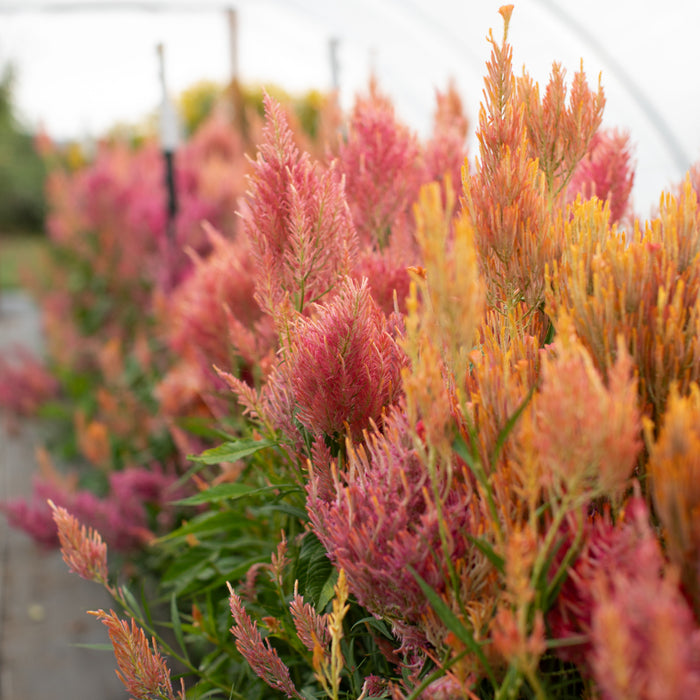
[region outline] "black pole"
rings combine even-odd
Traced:
[[[173,151],[165,150],[163,152],[165,164],[165,183],[168,197],[167,200],[167,210],[168,230],[169,234],[174,233],[170,230],[178,212],[178,204],[175,177],[175,155]]]

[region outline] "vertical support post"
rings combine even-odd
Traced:
[[[232,83],[239,79],[238,33],[238,21],[237,10],[232,7],[227,10],[227,15],[229,30],[229,44],[230,66],[230,74]]]
[[[338,53],[338,49],[340,41],[337,37],[332,37],[329,41],[329,52],[331,76],[331,87],[334,92],[339,93],[340,87]]]
[[[167,286],[174,284],[174,270],[172,264],[174,260],[175,236],[175,223],[178,210],[178,205],[175,172],[175,154],[179,141],[179,125],[175,107],[168,93],[165,75],[164,45],[160,43],[157,47],[157,52],[159,63],[159,75],[161,87],[160,132],[161,147],[163,155],[165,176],[164,183],[167,192],[166,215],[166,267],[168,271]]]

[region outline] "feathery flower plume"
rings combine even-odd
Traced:
[[[120,619],[114,611],[110,610],[109,614],[101,610],[88,612],[107,626],[109,635],[119,669],[116,673],[129,693],[137,700],[153,700],[157,698],[164,700],[176,700],[170,677],[170,671],[165,660],[157,649],[155,638],[149,644],[143,630],[131,618],[131,625],[126,621]],[[178,700],[185,700],[184,686],[177,696]]]
[[[540,658],[546,649],[544,637],[544,619],[540,610],[535,610],[534,621],[529,618],[536,593],[532,580],[533,568],[538,554],[537,549],[540,544],[536,533],[526,524],[521,528],[517,528],[510,534],[505,551],[505,589],[500,607],[493,619],[491,632],[494,647],[507,663],[514,664],[528,676],[534,673]]]
[[[468,355],[473,348],[477,329],[481,321],[484,302],[484,291],[478,268],[478,259],[474,241],[474,231],[465,215],[454,216],[455,198],[451,180],[447,177],[443,189],[435,182],[423,187],[414,210],[416,221],[416,237],[421,249],[425,275],[415,278],[422,292],[421,317],[421,334],[435,342],[444,356],[445,365],[453,376],[457,391],[462,392],[468,363]],[[408,321],[407,327],[411,327],[414,322]],[[414,362],[419,358],[411,357]]]
[[[75,415],[75,430],[78,446],[83,455],[92,465],[106,469],[110,466],[111,448],[108,427],[104,422],[97,420],[88,421],[84,410],[78,410]]]
[[[405,261],[401,261],[392,249],[376,250],[367,248],[361,253],[353,269],[352,276],[358,280],[366,279],[372,296],[377,305],[388,318],[397,308],[401,314],[406,314],[406,301],[409,294],[410,284],[410,274]]]
[[[623,700],[627,698],[642,700],[663,700],[667,698],[685,698],[700,697],[700,634],[690,608],[680,592],[676,576],[671,571],[661,578],[657,570],[642,569],[630,576],[628,572],[618,571],[615,566],[611,572],[594,582],[595,599],[591,625],[592,650],[589,657],[594,679],[606,700]]]
[[[345,663],[341,647],[341,642],[344,636],[343,627],[343,620],[349,609],[347,603],[349,592],[345,572],[341,568],[334,590],[335,595],[332,605],[332,611],[328,616],[328,634],[331,640],[331,654],[320,656],[320,668],[317,669],[316,676],[321,683],[328,696],[333,700],[338,700],[341,675]]]
[[[356,254],[356,235],[345,198],[342,178],[332,169],[324,171],[310,160],[308,155],[299,153],[281,106],[266,95],[264,101],[267,120],[262,143],[250,177],[246,208],[243,213],[243,227],[249,238],[257,275],[255,297],[263,310],[278,320],[287,301],[300,313],[308,305],[322,298],[350,268]]]
[[[696,264],[700,250],[700,219],[695,194],[687,180],[680,198],[667,195],[662,198],[659,216],[647,224],[643,233],[638,227],[629,242],[613,228],[607,232],[601,230],[607,217],[594,212],[601,204],[592,203],[576,205],[572,216],[580,221],[572,230],[581,237],[578,245],[571,245],[559,265],[556,260],[547,276],[547,308],[556,325],[560,316],[571,315],[577,335],[589,351],[598,369],[605,375],[613,366],[618,337],[622,336],[639,373],[641,405],[657,421],[663,413],[671,384],[678,381],[680,393],[686,392],[691,382],[700,380],[700,267]]]
[[[298,580],[294,588],[294,595],[290,605],[290,609],[298,637],[307,649],[314,653],[314,657],[325,655],[331,641],[331,637],[328,628],[328,614],[320,615],[311,604],[305,603],[303,597],[298,592]]]
[[[35,414],[43,403],[57,395],[59,388],[59,383],[47,368],[44,363],[27,350],[18,346],[13,352],[14,358],[10,360],[10,355],[0,357],[0,409],[6,409],[10,412],[20,416],[30,416]]]
[[[565,522],[562,533],[565,544],[555,556],[557,567],[570,548],[569,542],[578,534],[582,543],[580,551],[568,571],[553,607],[547,612],[547,622],[553,638],[569,642],[558,648],[557,653],[562,659],[577,663],[588,674],[592,647],[591,632],[592,618],[595,607],[595,582],[619,573],[632,581],[635,577],[655,575],[664,568],[664,559],[657,537],[650,524],[648,509],[637,482],[633,495],[619,511],[617,521],[613,522],[610,511],[594,512],[583,524],[579,532],[572,518]]]
[[[108,586],[107,546],[103,541],[99,533],[91,528],[87,529],[63,507],[57,506],[50,499],[48,503],[52,512],[52,516],[57,528],[63,559],[71,571],[87,580],[92,581]]]
[[[618,345],[616,362],[609,370],[606,385],[587,351],[572,332],[571,323],[562,318],[557,339],[542,364],[542,383],[535,397],[524,430],[529,456],[524,459],[539,471],[541,485],[554,496],[564,490],[569,497],[577,496],[588,500],[603,495],[616,499],[621,495],[634,468],[641,445],[641,426],[637,398],[637,384],[633,375],[631,359],[621,341]]]
[[[650,455],[649,460],[649,471],[654,504],[664,529],[664,537],[670,560],[678,567],[685,590],[693,602],[696,615],[700,617],[700,387],[693,383],[687,396],[681,396],[676,385],[672,386],[662,424],[657,440],[653,440],[651,422],[647,422],[646,431]]]
[[[444,469],[437,474],[439,492],[445,494],[440,514],[429,495],[431,485],[427,470],[414,449],[414,437],[400,408],[394,408],[387,417],[382,431],[374,430],[360,446],[348,445],[347,468],[341,474],[333,467],[334,490],[328,494],[326,465],[311,464],[306,507],[313,528],[335,565],[346,572],[348,586],[360,604],[376,615],[391,620],[395,631],[408,646],[419,647],[426,644],[424,618],[429,604],[407,566],[411,565],[432,588],[443,592],[445,585],[443,562],[449,559],[464,568],[465,588],[476,596],[489,572],[484,560],[477,557],[472,561],[465,533],[474,531],[476,527],[472,504],[473,494],[469,487],[455,478],[449,493],[445,493],[447,478]],[[440,536],[440,516],[447,525],[448,533],[444,547]],[[438,623],[434,642],[439,644],[446,631]]]
[[[506,465],[513,455],[511,445],[515,443],[519,424],[515,426],[510,439],[501,447],[498,464],[492,464],[492,458],[501,432],[538,382],[541,362],[541,353],[538,338],[528,333],[529,321],[525,320],[528,311],[521,305],[506,315],[494,310],[488,311],[479,330],[477,348],[470,355],[470,371],[466,378],[465,389],[468,402],[467,411],[474,428],[478,452],[485,469],[492,471]],[[462,423],[462,435],[469,445],[472,439]]]
[[[538,86],[526,75],[516,81],[512,68],[512,47],[506,42],[513,5],[500,8],[504,21],[503,39],[500,46],[489,33],[492,51],[485,83],[485,101],[480,110],[478,136],[481,157],[471,178],[465,168],[463,175],[464,192],[468,211],[477,233],[476,240],[480,251],[483,274],[488,283],[490,305],[498,309],[504,304],[507,309],[524,300],[531,310],[541,306],[546,288],[544,278],[545,266],[561,254],[563,243],[551,226],[553,213],[562,203],[560,196],[580,159],[584,156],[601,120],[604,103],[602,87],[595,93],[589,90],[583,70],[574,75],[568,102],[563,69],[555,63],[544,97],[540,98]]]
[[[582,65],[581,69],[574,74],[567,105],[567,87],[565,79],[566,71],[555,61],[544,95],[541,100],[538,86],[526,73],[517,82],[518,98],[524,109],[524,122],[527,130],[530,155],[537,160],[539,169],[544,173],[549,195],[555,197],[566,188],[578,164],[589,151],[593,139],[601,123],[605,99],[600,81],[597,92],[590,91]]]
[[[393,107],[374,82],[370,84],[369,96],[357,98],[351,118],[346,143],[340,145],[338,160],[340,172],[344,175],[347,198],[360,241],[365,245],[381,248],[385,247],[396,230],[410,226],[410,209],[423,179],[419,145],[416,136],[396,119]]]
[[[450,83],[446,92],[436,91],[436,108],[433,120],[433,133],[424,150],[424,159],[426,172],[425,181],[441,180],[448,175],[453,183],[460,182],[461,173],[467,159],[466,139],[469,127],[469,122],[464,112],[461,100],[454,84]]]
[[[317,314],[311,318],[299,317],[290,334],[290,347],[284,370],[288,379],[298,420],[314,435],[322,434],[339,439],[347,432],[356,440],[373,422],[381,424],[384,411],[397,402],[401,395],[401,368],[405,361],[401,351],[389,333],[386,319],[370,295],[366,281],[359,284],[348,278],[342,283],[333,299],[326,305],[317,307]]]
[[[631,158],[631,148],[629,135],[615,130],[598,130],[591,140],[587,153],[578,164],[568,186],[568,197],[571,202],[580,193],[585,200],[594,197],[609,203],[611,222],[616,223],[623,219],[629,208],[629,200],[634,182],[635,173]]]
[[[512,48],[507,42],[508,28],[513,7],[509,5],[499,9],[504,21],[503,39],[499,46],[490,31],[489,38],[492,48],[485,85],[485,102],[480,106],[478,135],[480,156],[475,173],[470,176],[465,166],[462,177],[467,210],[476,233],[476,241],[480,255],[481,271],[488,285],[488,302],[493,307],[510,306],[525,298],[530,306],[538,305],[543,286],[539,273],[547,258],[554,253],[554,242],[545,234],[550,226],[544,177],[530,148],[522,110],[518,105],[515,79],[512,68]]]
[[[254,266],[249,246],[245,238],[240,236],[233,240],[226,238],[210,226],[203,225],[212,249],[205,259],[193,253],[194,267],[191,274],[173,293],[164,312],[167,317],[163,319],[169,338],[170,345],[179,355],[192,356],[208,370],[214,364],[223,368],[231,365],[237,348],[237,338],[231,333],[223,332],[230,320],[235,319],[238,331],[253,335],[262,316],[262,311],[254,300]],[[264,341],[271,341],[270,333],[265,334],[262,330],[255,334],[262,337],[259,350],[253,340],[252,346],[257,350],[252,356],[243,358],[250,363],[257,361],[268,351]],[[247,338],[246,347],[252,344]]]
[[[286,567],[290,561],[287,555],[288,544],[283,530],[281,534],[281,539],[277,546],[276,552],[273,553],[271,557],[271,562],[269,566],[270,577],[281,587],[283,584],[283,575]]]
[[[253,621],[245,610],[241,600],[229,583],[227,583],[230,593],[229,601],[234,623],[230,630],[236,639],[236,647],[257,675],[271,687],[284,693],[289,698],[302,698],[292,682],[289,670],[280,658],[277,652],[270,644],[269,640],[263,640],[257,627],[257,623]]]

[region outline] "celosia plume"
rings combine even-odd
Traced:
[[[425,182],[436,180],[440,181],[449,176],[453,184],[460,182],[461,173],[467,159],[466,140],[469,127],[469,121],[464,113],[461,99],[454,85],[451,83],[445,92],[436,91],[436,109],[434,114],[433,133],[431,138],[425,146],[424,157],[426,173]]]
[[[691,698],[700,696],[700,634],[688,604],[679,591],[676,577],[670,572],[662,578],[656,570],[645,570],[631,577],[613,569],[604,582],[594,582],[596,600],[593,610],[591,639],[593,644],[590,660],[594,678],[605,700],[624,700],[631,698],[642,700],[664,700],[672,698]]]
[[[555,61],[544,96],[540,98],[538,85],[525,73],[517,82],[518,97],[524,109],[524,122],[527,130],[530,156],[537,159],[538,166],[544,174],[549,195],[555,197],[565,189],[577,166],[592,146],[591,142],[601,124],[605,99],[602,87],[599,82],[597,93],[590,90],[582,67],[574,75],[567,104],[567,88],[564,69]]]
[[[445,365],[454,378],[455,385],[461,393],[467,369],[468,357],[473,348],[477,329],[481,322],[484,303],[484,289],[479,275],[477,254],[474,242],[474,231],[465,215],[455,215],[455,197],[451,181],[447,177],[443,188],[435,183],[422,188],[418,202],[414,208],[416,223],[416,237],[421,249],[424,274],[416,279],[422,293],[420,333],[433,342],[444,356]],[[411,329],[416,311],[412,310],[406,325]]]
[[[303,596],[298,593],[298,582],[295,582],[294,596],[290,605],[290,610],[297,634],[300,640],[308,650],[317,655],[323,656],[327,653],[327,649],[330,644],[331,638],[328,628],[328,615],[318,613],[312,605],[304,602]]]
[[[374,614],[392,621],[397,632],[407,646],[425,645],[424,633],[414,627],[427,612],[428,603],[407,566],[412,566],[430,586],[439,591],[444,591],[444,561],[463,561],[465,585],[475,596],[489,571],[484,559],[477,558],[468,562],[466,532],[476,531],[471,490],[463,483],[455,483],[442,504],[441,516],[430,495],[432,491],[429,474],[413,447],[413,438],[405,416],[398,407],[390,413],[381,432],[372,432],[366,445],[348,448],[347,469],[340,473],[333,471],[334,491],[329,495],[326,483],[327,465],[312,465],[307,492],[307,511],[314,530],[337,567],[345,570],[350,590],[361,604]],[[440,516],[444,519],[450,534],[444,551],[440,535]],[[438,492],[444,493],[447,476],[444,467],[439,475]],[[440,643],[446,631],[437,623],[434,643]]]
[[[131,625],[126,621],[120,619],[114,611],[106,613],[102,610],[88,612],[100,620],[107,628],[119,669],[116,673],[129,693],[137,700],[153,700],[157,698],[164,700],[185,700],[184,684],[177,696],[174,694],[170,677],[170,671],[165,660],[157,649],[154,637],[149,644],[143,630],[131,618]]]
[[[345,661],[341,645],[344,636],[343,621],[350,607],[347,603],[349,596],[349,592],[345,572],[341,568],[334,589],[334,598],[332,604],[332,610],[328,617],[328,634],[331,640],[330,654],[321,657],[316,676],[321,683],[329,697],[334,699],[339,698],[339,691],[341,680],[341,674],[345,665]]]
[[[391,334],[391,326],[370,295],[366,282],[358,283],[346,277],[329,303],[316,306],[312,317],[298,316],[285,333],[286,340],[276,365],[271,371],[263,388],[259,393],[228,373],[220,373],[250,414],[262,422],[268,430],[281,432],[299,452],[304,452],[305,442],[300,427],[314,439],[325,436],[341,446],[347,432],[353,439],[361,439],[362,433],[374,423],[381,425],[385,411],[402,397],[401,370],[406,358]]]
[[[339,439],[347,432],[356,440],[374,423],[381,424],[383,413],[400,399],[402,391],[400,373],[405,360],[401,351],[389,333],[386,319],[371,297],[365,281],[359,285],[348,278],[342,284],[331,302],[317,309],[316,317],[299,319],[291,330],[289,351],[284,370],[288,378],[294,402],[296,419],[313,435],[321,434]]]
[[[236,647],[257,675],[271,687],[284,693],[289,698],[302,698],[291,680],[289,669],[281,660],[277,652],[270,644],[269,640],[263,640],[257,627],[257,623],[253,621],[245,610],[241,600],[229,583],[228,585],[230,596],[229,601],[234,623],[230,630],[236,639]]]
[[[589,351],[597,367],[605,374],[610,371],[615,358],[618,336],[622,337],[638,370],[642,407],[657,416],[662,415],[671,384],[678,381],[680,392],[686,392],[691,382],[700,380],[700,269],[696,263],[700,250],[700,229],[696,198],[687,181],[680,199],[668,195],[662,199],[659,216],[648,224],[643,232],[637,228],[630,242],[613,228],[606,230],[607,214],[599,215],[600,203],[579,204],[574,207],[574,226],[566,229],[580,237],[578,243],[569,247],[560,265],[555,262],[547,276],[546,308],[556,325],[562,315],[571,315],[576,333]]]
[[[357,99],[351,116],[346,143],[341,144],[338,158],[340,171],[345,177],[347,198],[358,235],[362,244],[383,248],[397,231],[410,225],[410,208],[423,180],[419,146],[416,136],[396,119],[392,105],[373,81],[368,96]]]
[[[548,499],[565,491],[567,496],[590,500],[603,495],[615,499],[622,494],[634,468],[641,445],[641,424],[637,401],[637,385],[632,373],[631,360],[622,343],[618,345],[616,363],[608,370],[607,385],[594,365],[589,354],[571,331],[571,323],[562,321],[557,339],[543,362],[541,384],[533,399],[532,410],[525,422],[523,440],[526,444],[522,468],[536,470]]]
[[[468,404],[467,411],[477,443],[474,447],[479,455],[482,464],[487,471],[492,471],[505,465],[512,456],[512,447],[518,428],[501,447],[498,464],[492,463],[499,437],[511,419],[525,402],[537,383],[541,364],[539,343],[536,337],[528,333],[529,322],[521,304],[507,315],[492,310],[488,312],[480,328],[477,347],[470,355],[471,368],[466,378],[465,389]],[[461,433],[469,445],[472,441],[466,422],[460,421]]]
[[[91,528],[87,529],[63,507],[56,506],[50,499],[48,503],[52,512],[52,516],[57,528],[63,558],[70,570],[85,579],[106,585],[108,579],[107,556],[107,547],[99,533]]]
[[[507,663],[514,665],[527,674],[533,674],[541,657],[545,651],[545,633],[543,616],[540,610],[535,610],[533,622],[530,613],[536,594],[532,578],[539,543],[536,534],[526,525],[521,529],[517,529],[511,533],[505,553],[505,574],[504,578],[506,589],[502,598],[501,606],[493,618],[491,631],[494,647]]]
[[[224,332],[228,324],[235,319],[238,331],[253,335],[262,316],[262,311],[254,300],[255,273],[249,245],[244,237],[240,236],[233,240],[224,237],[210,226],[204,226],[213,251],[205,258],[194,255],[194,268],[191,275],[174,291],[163,314],[163,321],[172,347],[180,356],[191,357],[209,370],[214,363],[223,368],[230,366],[238,349],[236,335]],[[252,341],[253,353],[243,359],[250,364],[259,359],[267,352],[272,335],[261,331],[255,335],[260,336],[260,349]],[[240,343],[247,348],[252,344],[247,340]]]
[[[693,602],[696,616],[700,617],[700,387],[693,383],[687,396],[681,396],[676,386],[672,388],[657,439],[653,440],[651,423],[647,424],[647,440],[649,444],[649,471],[654,504],[664,529],[664,538],[670,559],[680,570],[685,590]]]
[[[85,523],[101,536],[111,549],[126,552],[141,548],[155,536],[149,528],[149,517],[153,512],[157,513],[159,529],[167,530],[171,523],[175,512],[168,505],[182,495],[182,491],[172,489],[176,479],[176,475],[166,473],[157,465],[150,465],[149,468],[133,467],[111,472],[108,477],[109,491],[102,499],[89,490],[72,488],[53,479],[34,477],[32,496],[27,499],[21,498],[2,503],[0,507],[12,525],[25,531],[43,546],[55,547],[60,545],[51,509],[47,504],[48,500],[70,512],[79,521]]]
[[[586,199],[593,197],[609,202],[611,221],[615,223],[623,219],[629,208],[629,200],[634,182],[634,167],[631,161],[631,148],[629,135],[616,131],[599,131],[592,137],[587,154],[579,163],[568,185],[569,199],[573,201],[579,193]]]
[[[545,233],[548,228],[548,215],[544,176],[539,172],[536,159],[531,155],[522,111],[517,104],[515,79],[512,69],[512,48],[506,41],[512,6],[504,6],[500,11],[504,19],[504,34],[500,46],[489,33],[492,51],[485,83],[485,103],[480,106],[478,136],[480,157],[475,172],[471,177],[466,168],[462,171],[467,210],[476,233],[476,241],[480,254],[481,270],[488,284],[488,300],[492,306],[511,305],[524,298],[532,305],[537,305],[541,285],[531,252],[539,253],[537,241],[546,241]]]
[[[551,218],[555,207],[559,206],[559,196],[586,150],[601,121],[604,98],[600,86],[597,93],[590,92],[582,69],[574,77],[568,102],[563,70],[555,63],[544,98],[540,99],[538,86],[527,75],[516,81],[512,68],[512,49],[507,42],[508,28],[513,7],[509,5],[499,9],[504,20],[503,40],[499,46],[490,32],[489,38],[492,48],[484,90],[485,102],[480,109],[478,134],[480,157],[475,173],[470,177],[465,167],[463,176],[466,204],[474,227],[481,256],[481,269],[488,283],[490,304],[499,309],[503,303],[508,308],[524,300],[532,310],[543,302],[545,265],[560,256],[563,243],[551,228]]]
[[[27,350],[19,347],[14,351],[12,360],[10,353],[0,356],[0,408],[19,416],[34,416],[42,404],[56,396],[59,390],[59,385],[57,380],[42,361]]]
[[[341,276],[347,273],[356,254],[356,235],[345,199],[343,181],[333,169],[323,170],[297,149],[281,106],[266,95],[264,101],[267,119],[264,136],[250,177],[246,208],[243,212],[244,229],[249,238],[257,276],[255,297],[262,308],[274,318],[279,319],[285,303],[289,303],[300,312],[309,304],[319,300],[332,289]]]
[[[567,641],[556,651],[561,658],[578,663],[587,674],[592,647],[591,628],[595,604],[595,582],[618,575],[633,579],[637,577],[656,576],[664,566],[664,559],[657,539],[650,525],[648,509],[636,483],[634,494],[619,511],[617,521],[614,522],[609,508],[591,514],[581,523],[574,518],[567,518],[560,534],[565,545],[556,553],[552,575],[569,551],[574,538],[580,538],[581,546],[569,568],[553,607],[547,612],[547,622],[553,638]]]
[[[361,253],[354,267],[352,277],[358,280],[366,279],[369,289],[374,300],[388,318],[397,309],[403,315],[406,311],[406,301],[409,294],[410,282],[410,273],[405,261],[397,260],[398,256],[390,248],[380,250],[367,249]]]

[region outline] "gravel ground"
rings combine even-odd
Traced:
[[[97,586],[69,573],[59,553],[42,551],[24,534],[10,528],[0,514],[0,700],[124,700],[128,695],[116,676],[114,658],[111,652],[83,648],[85,644],[106,644],[108,640],[105,627],[84,612],[89,609],[110,608],[111,598]],[[36,470],[35,448],[41,443],[39,427],[29,420],[11,432],[0,422],[0,500],[29,495],[31,489],[31,479]],[[41,333],[37,310],[28,298],[20,293],[0,291],[0,351],[17,343],[36,351],[41,351]]]

